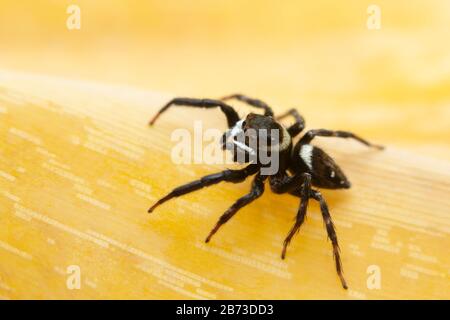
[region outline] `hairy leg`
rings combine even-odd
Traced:
[[[270,106],[268,105],[264,102],[258,99],[251,98],[247,96],[240,94],[231,94],[233,95],[226,96],[220,99],[220,100],[224,101],[228,100],[235,99],[239,101],[244,102],[251,106],[265,110],[264,111],[264,115],[269,116],[273,116],[273,112]]]
[[[170,106],[174,105],[179,106],[186,106],[202,108],[214,108],[219,107],[226,117],[228,123],[228,127],[232,127],[239,120],[239,116],[235,110],[230,106],[219,100],[205,99],[183,98],[174,98],[161,108],[157,114],[153,117],[149,123],[151,125],[153,125],[160,115],[167,110]]]
[[[295,123],[293,124],[287,129],[289,133],[292,137],[294,137],[300,133],[304,128],[305,127],[305,123],[304,118],[300,115],[296,109],[292,108],[293,109],[290,109],[286,112],[276,117],[276,120],[281,120],[287,117],[287,116],[291,116],[295,119]]]
[[[233,217],[237,212],[238,210],[252,202],[263,194],[264,190],[264,182],[267,176],[263,176],[258,173],[254,178],[250,192],[244,196],[240,198],[221,216],[215,226],[211,231],[205,241],[207,244],[213,235],[218,231],[220,227]]]
[[[363,144],[369,147],[373,147],[379,149],[383,149],[384,147],[382,146],[373,144],[369,142],[350,132],[344,131],[336,131],[324,129],[312,129],[314,130],[310,130],[301,138],[300,142],[303,144],[308,144],[316,137],[331,137],[346,138],[350,138],[354,139]]]
[[[296,220],[293,226],[289,232],[284,242],[283,247],[281,258],[284,259],[286,255],[287,248],[291,241],[293,237],[299,230],[305,219],[307,211],[308,201],[310,196],[311,182],[311,177],[309,174],[305,174],[303,183],[301,187],[300,196],[301,199],[300,206],[297,213]]]
[[[217,173],[208,175],[199,179],[178,187],[173,190],[168,194],[164,197],[157,201],[148,211],[150,213],[157,207],[163,203],[171,199],[200,189],[224,181],[228,182],[237,183],[244,181],[247,177],[254,174],[259,170],[259,166],[255,164],[251,164],[246,167],[242,169],[236,170],[230,170],[230,169]]]
[[[340,256],[340,250],[334,225],[331,218],[328,207],[323,197],[319,191],[313,190],[312,189],[311,194],[312,198],[319,202],[323,218],[329,239],[331,240],[333,248],[333,252],[336,265],[336,269],[341,281],[343,287],[346,289],[348,288],[345,279],[343,275],[343,270],[341,261]]]

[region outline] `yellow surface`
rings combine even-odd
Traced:
[[[367,3],[359,1],[316,1],[308,4],[298,1],[157,1],[76,1],[81,9],[81,30],[68,31],[66,25],[68,3],[61,1],[24,1],[4,0],[0,3],[0,296],[4,298],[442,298],[449,299],[450,133],[450,44],[448,40],[450,1],[377,1],[382,13],[382,30],[367,30]],[[202,242],[222,212],[249,189],[249,184],[215,186],[163,205],[152,217],[145,213],[149,205],[173,187],[209,173],[219,171],[223,166],[186,165],[177,167],[170,162],[170,134],[174,128],[192,128],[194,119],[204,119],[208,126],[226,129],[220,113],[180,110],[166,113],[156,128],[149,129],[145,123],[158,107],[172,96],[217,97],[239,91],[268,101],[278,113],[296,106],[305,117],[309,128],[349,129],[372,141],[389,146],[383,153],[368,150],[352,142],[321,138],[316,141],[334,156],[354,185],[347,191],[324,191],[337,227],[349,291],[342,290],[334,269],[330,249],[316,203],[311,205],[308,220],[292,244],[286,262],[279,259],[282,241],[291,226],[299,201],[287,195],[272,195],[269,189],[263,197],[237,214],[206,247]],[[77,265],[81,267],[82,289],[67,290],[67,266]],[[381,290],[369,290],[367,268],[372,265],[381,267]],[[241,115],[249,110],[238,104]]]
[[[211,120],[210,126],[225,127],[219,115],[171,110],[154,129],[147,128],[147,116],[162,104],[168,97],[119,87],[113,88],[61,80],[2,73],[0,84],[0,133],[2,137],[0,160],[1,211],[0,248],[0,289],[3,297],[12,298],[331,298],[449,298],[449,177],[449,163],[390,147],[382,152],[366,149],[350,142],[323,142],[348,174],[355,187],[347,191],[324,191],[337,227],[349,290],[343,290],[335,273],[331,252],[317,206],[311,205],[307,222],[291,245],[286,262],[280,259],[281,245],[298,208],[298,199],[285,195],[274,195],[269,191],[260,199],[241,211],[206,245],[202,242],[222,212],[236,199],[247,192],[249,184],[215,186],[167,203],[149,216],[146,211],[150,204],[176,186],[206,174],[220,170],[218,166],[192,165],[173,165],[170,156],[170,131],[182,123],[189,129],[197,117],[203,116]],[[71,264],[81,268],[82,285],[80,290],[67,290],[67,270]],[[381,270],[381,289],[372,290],[367,287],[367,270],[373,264]]]

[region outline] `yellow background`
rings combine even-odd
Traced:
[[[449,1],[375,1],[381,7],[381,30],[369,30],[366,25],[370,2],[360,1],[170,1],[25,1],[0,0],[0,57],[1,79],[0,113],[2,176],[0,251],[0,296],[7,298],[116,297],[151,298],[449,298],[448,220],[450,113],[450,44],[448,40],[450,5]],[[202,166],[176,168],[169,161],[170,131],[176,127],[192,128],[193,118],[207,119],[212,126],[224,127],[216,113],[186,112],[168,114],[159,130],[145,127],[146,119],[172,95],[216,98],[235,91],[266,99],[278,112],[296,106],[306,118],[308,126],[352,130],[369,139],[390,146],[383,155],[376,155],[352,144],[328,144],[355,185],[349,192],[325,192],[338,228],[350,291],[344,292],[337,281],[325,235],[316,206],[311,207],[311,217],[294,242],[286,263],[278,259],[282,240],[290,225],[298,204],[295,199],[269,194],[243,211],[218,233],[208,250],[200,243],[221,213],[239,196],[246,192],[249,185],[216,186],[160,208],[151,218],[145,214],[146,206],[173,187],[221,168]],[[103,251],[59,234],[48,235],[47,223],[30,226],[17,218],[17,210],[27,217],[25,207],[91,235],[105,234],[121,243],[138,249],[164,262],[148,267],[149,258],[126,250]],[[118,149],[109,149],[103,157],[98,151],[80,151],[74,139],[82,144],[111,143],[111,138],[140,146],[145,154],[132,166],[129,158],[110,159]],[[88,273],[82,290],[69,291],[65,286],[65,269],[68,264],[78,264]],[[366,267],[378,264],[385,275],[381,292],[366,288]],[[88,186],[48,176],[48,167],[62,167],[88,180]],[[67,5],[76,3],[81,9],[81,30],[66,29]],[[59,158],[41,160],[42,150],[23,138],[22,131],[44,140],[46,150]],[[198,275],[203,281],[189,275],[180,294],[180,272],[165,266],[165,262]],[[92,197],[111,206],[108,215],[102,214],[103,209],[87,204]],[[92,82],[123,85],[116,90],[104,90]],[[248,264],[259,257],[266,270]],[[52,75],[61,79],[35,78],[28,74]],[[108,194],[103,179],[118,189]],[[422,230],[404,228],[400,223],[409,223]],[[93,169],[88,165],[97,162],[104,165]],[[143,91],[165,93],[146,96]],[[279,213],[281,207],[289,207],[289,212]],[[53,138],[61,132],[61,144]],[[283,270],[276,276],[267,270]],[[168,176],[162,181],[159,177],[164,171]],[[375,221],[364,216],[372,212]],[[27,170],[20,179],[21,166]],[[55,241],[57,248],[47,249]]]

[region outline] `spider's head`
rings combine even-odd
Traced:
[[[253,113],[249,113],[246,118],[237,122],[235,126],[226,132],[223,137],[222,142],[224,148],[231,151],[236,162],[244,162],[257,161],[261,151],[266,152],[270,155],[276,146],[278,151],[284,149],[291,143],[291,139],[285,128],[280,125],[270,116],[261,115]]]
[[[243,124],[244,131],[245,130],[249,129],[253,129],[256,131],[262,130],[266,129],[269,133],[273,129],[280,129],[280,125],[270,116],[261,115],[259,114],[251,113],[249,114],[248,114]]]

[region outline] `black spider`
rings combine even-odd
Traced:
[[[370,147],[382,149],[381,146],[374,145],[350,132],[321,129],[308,130],[294,146],[292,139],[304,129],[305,123],[303,118],[294,108],[275,118],[272,109],[263,101],[238,94],[234,94],[218,100],[207,99],[175,98],[165,105],[154,117],[149,124],[153,125],[157,118],[172,105],[197,107],[202,108],[214,108],[219,107],[226,117],[229,129],[222,138],[222,147],[233,152],[235,157],[242,153],[248,156],[248,151],[257,151],[250,148],[247,139],[245,145],[226,141],[235,138],[236,133],[244,133],[253,128],[257,133],[264,129],[278,129],[280,133],[276,142],[278,149],[270,149],[278,151],[279,167],[278,171],[268,175],[262,174],[261,169],[265,166],[259,161],[243,161],[251,163],[244,168],[237,170],[228,169],[218,173],[212,174],[176,188],[155,203],[147,212],[152,212],[157,206],[171,199],[223,181],[235,183],[241,182],[251,175],[255,175],[250,192],[236,201],[220,218],[206,239],[206,244],[220,227],[234,216],[237,211],[262,195],[264,190],[264,181],[268,179],[272,191],[279,194],[284,193],[289,193],[301,199],[295,222],[284,241],[281,257],[285,258],[287,248],[292,238],[298,231],[305,219],[309,199],[311,198],[319,202],[322,215],[328,235],[332,243],[337,272],[344,288],[348,289],[343,273],[340,257],[340,252],[334,225],[327,204],[319,191],[312,189],[312,186],[330,189],[350,188],[350,183],[342,171],[332,158],[321,149],[310,144],[313,139],[318,136],[327,137],[352,138]],[[223,101],[236,99],[263,110],[263,115],[251,113],[244,119],[240,119],[236,111]],[[295,119],[295,123],[286,128],[277,121],[291,115]]]

